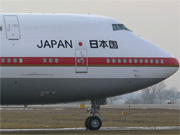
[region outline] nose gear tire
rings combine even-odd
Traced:
[[[99,117],[95,116],[91,116],[87,118],[85,124],[86,128],[90,130],[96,130],[100,129],[102,125],[102,121]]]

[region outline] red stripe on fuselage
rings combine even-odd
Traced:
[[[174,67],[179,67],[179,63],[177,59],[175,58],[144,58],[126,57],[121,57],[117,58],[113,57],[108,57],[104,58],[100,57],[90,57],[88,58],[84,57],[84,59],[83,58],[79,57],[75,58],[76,57],[0,57],[0,66],[73,66],[77,63],[79,66],[87,65],[88,62],[88,66],[100,66],[98,67],[105,66],[110,66],[114,67],[119,66],[146,66],[144,67],[148,66],[152,67],[153,66],[159,67],[157,66]],[[80,61],[78,64],[78,59],[80,59]],[[85,60],[82,62],[82,59]],[[46,62],[43,61],[46,60]]]

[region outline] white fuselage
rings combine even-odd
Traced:
[[[126,29],[123,29],[122,23],[111,18],[101,16],[89,15],[85,15],[51,14],[47,15],[37,14],[0,14],[0,28],[1,26],[0,37],[1,40],[0,45],[0,64],[1,94],[1,104],[35,104],[52,103],[69,102],[81,100],[104,98],[132,92],[155,84],[167,78],[177,71],[179,67],[179,63],[174,57],[164,50],[158,47],[152,43],[138,36],[132,32]]]

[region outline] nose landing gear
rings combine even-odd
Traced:
[[[91,108],[86,111],[88,112],[93,115],[89,117],[88,117],[85,122],[85,126],[87,130],[96,130],[100,129],[102,125],[102,121],[103,117],[100,112],[100,105],[105,105],[106,103],[106,99],[102,99],[98,100],[91,100]],[[97,114],[102,118],[100,118],[97,116],[95,115]]]

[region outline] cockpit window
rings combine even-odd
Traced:
[[[121,24],[120,25],[122,28],[123,29],[130,31],[125,25]]]
[[[123,26],[122,28],[121,24],[118,24],[118,30],[123,30]]]
[[[112,24],[113,30],[114,31],[124,30],[131,31],[123,24]]]
[[[113,30],[116,31],[118,30],[118,25],[116,24],[112,24]]]

